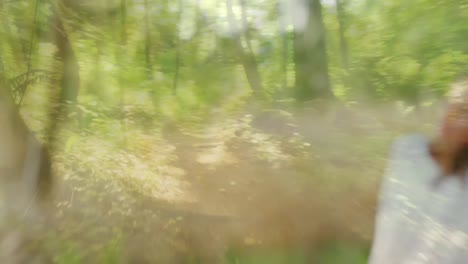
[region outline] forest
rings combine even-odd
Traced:
[[[409,133],[433,134],[439,121],[446,94],[454,80],[468,71],[468,0],[221,0],[0,0],[0,110],[5,111],[3,98],[11,97],[25,126],[21,131],[35,136],[41,146],[50,152],[52,181],[47,202],[38,206],[41,216],[24,220],[32,209],[18,213],[19,221],[0,221],[0,257],[2,263],[154,263],[295,264],[316,263],[335,264],[366,264],[372,240],[381,178],[385,170],[390,146],[397,136]],[[16,140],[17,134],[0,129],[0,145],[5,146]],[[7,196],[0,206],[21,200],[19,192],[1,189]],[[8,155],[0,148],[0,165]],[[13,250],[7,243],[19,244]]]

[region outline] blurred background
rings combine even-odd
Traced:
[[[47,255],[52,263],[218,263],[235,264],[366,263],[372,241],[377,200],[390,145],[395,138],[406,133],[433,134],[443,108],[445,94],[453,80],[468,70],[468,0],[385,0],[106,0],[0,0],[0,50],[1,74],[8,84],[27,126],[51,152],[55,181],[53,198],[45,211],[46,220],[29,232],[29,251]]]

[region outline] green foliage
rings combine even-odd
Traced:
[[[350,263],[357,264],[363,264],[367,263],[367,255],[369,254],[362,249],[352,245],[347,245],[339,242],[337,243],[331,243],[330,245],[318,252],[314,250],[302,251],[289,251],[275,250],[274,252],[270,251],[261,251],[250,254],[230,252],[226,255],[223,263],[226,264],[297,264],[316,263],[339,264],[346,264]]]
[[[315,189],[309,202],[321,203],[311,222],[328,221],[327,217],[342,220],[332,232],[344,232],[348,221],[366,232],[372,228],[370,197],[375,196],[376,184],[386,161],[388,146],[396,135],[409,131],[427,132],[433,129],[435,107],[457,75],[468,72],[468,1],[414,0],[358,1],[342,0],[344,13],[338,13],[332,1],[323,1],[329,71],[334,94],[339,103],[325,113],[314,110],[301,112],[290,105],[295,75],[293,62],[294,36],[290,1],[246,0],[246,31],[239,32],[242,51],[254,56],[264,90],[261,102],[253,98],[237,42],[230,30],[224,1],[182,1],[156,0],[134,1],[59,1],[57,15],[49,1],[38,1],[38,13],[34,15],[36,1],[0,1],[0,60],[8,79],[25,73],[31,58],[31,69],[51,70],[55,77],[28,86],[21,110],[29,126],[42,140],[51,122],[62,122],[58,151],[54,155],[54,165],[62,184],[52,216],[61,229],[51,239],[55,263],[89,263],[90,259],[103,263],[125,263],[126,250],[139,240],[140,251],[147,251],[151,260],[161,256],[166,244],[177,253],[190,255],[185,248],[200,244],[217,244],[211,237],[183,246],[181,241],[193,239],[182,230],[183,217],[176,213],[166,213],[154,202],[162,200],[192,206],[190,188],[211,177],[215,179],[206,186],[214,186],[200,202],[203,208],[227,196],[229,189],[239,181],[262,177],[262,186],[241,193],[243,204],[251,192],[259,192],[272,179]],[[320,263],[365,263],[366,252],[359,246],[363,244],[354,233],[356,247],[339,243],[305,252],[301,251],[255,252],[235,252],[226,256],[225,263],[309,263],[311,255]],[[69,114],[60,120],[50,120],[50,112],[58,98],[63,60],[58,56],[53,21],[55,15],[61,17],[78,63],[81,88],[77,103]],[[211,143],[203,161],[221,160],[221,165],[197,163],[200,150],[193,146],[198,140]],[[238,1],[233,1],[233,10],[239,26],[244,22]],[[364,98],[378,103],[370,108],[355,103]],[[362,215],[349,213],[353,204],[359,204]],[[343,54],[340,26],[348,47]],[[237,159],[238,165],[228,164],[230,155]],[[231,173],[238,177],[225,184]],[[284,110],[264,110],[273,106]],[[216,190],[222,190],[223,196],[216,196]],[[178,129],[164,131],[172,125]],[[277,201],[270,197],[268,205]]]
[[[107,245],[106,245],[102,251],[100,259],[99,257],[97,263],[110,264],[121,264],[125,263],[123,260],[122,253],[124,248],[123,247],[121,239],[117,237]]]
[[[307,258],[307,253],[301,252],[262,252],[264,253],[250,254],[251,255],[245,254],[238,254],[240,255],[231,254],[227,256],[223,264],[284,264],[288,263],[293,264],[304,264],[309,263],[308,256]],[[331,262],[326,262],[332,264],[338,264],[338,262],[333,263]]]
[[[188,3],[182,11],[181,40],[177,41],[178,6],[166,1],[148,0],[148,7],[141,7],[134,3],[97,5],[93,8],[72,4],[76,11],[65,9],[61,13],[66,19],[74,49],[81,67],[82,90],[80,99],[91,98],[114,108],[136,93],[145,94],[153,104],[160,105],[167,101],[173,104],[187,105],[189,109],[223,103],[225,98],[248,88],[244,73],[239,67],[239,58],[232,40],[224,33],[229,30],[221,21],[226,20],[223,4]],[[445,93],[449,83],[458,75],[468,70],[466,41],[468,29],[464,22],[467,18],[466,6],[445,1],[423,0],[404,2],[392,0],[380,3],[365,1],[356,2],[342,1],[343,9],[341,13],[337,13],[333,4],[324,1],[324,19],[327,30],[329,69],[335,94],[340,100],[351,100],[356,97],[365,97],[382,100],[404,99],[413,103],[421,103],[430,98],[437,98]],[[277,7],[289,7],[285,3],[278,6],[267,1],[248,2],[246,19],[253,54],[256,58],[267,98],[274,99],[291,93],[290,79],[283,88],[285,76],[294,77],[292,61],[293,37],[287,23],[278,27],[278,21],[288,21],[288,11]],[[8,2],[2,6],[2,60],[6,63],[8,76],[12,77],[25,71],[28,62],[24,53],[28,53],[32,30],[36,29],[32,54],[33,68],[40,68],[44,65],[55,65],[50,51],[43,53],[40,46],[51,41],[51,28],[48,23],[53,14],[49,3],[39,3],[36,20],[19,22],[20,16],[33,18],[35,2]],[[342,26],[348,47],[349,65],[344,70],[339,31]],[[180,72],[178,78],[180,100],[167,99],[167,94],[174,94],[173,85],[176,71]],[[177,50],[180,50],[180,61],[176,62]],[[339,15],[345,24],[338,24]],[[240,26],[242,17],[236,16]]]
[[[82,258],[80,255],[79,251],[73,243],[67,243],[67,244],[54,260],[54,263],[61,264],[79,264],[83,263]]]
[[[466,45],[459,45],[467,40],[466,26],[463,22],[467,15],[466,7],[447,1],[443,2],[428,0],[403,2],[397,1],[373,2],[372,6],[366,5],[366,1],[348,7],[346,11],[347,17],[346,36],[349,43],[351,63],[348,70],[335,75],[335,81],[351,88],[346,90],[348,94],[359,93],[371,98],[388,100],[401,99],[416,103],[422,103],[429,98],[435,99],[444,94],[450,84],[458,75],[463,74],[468,70],[466,62]],[[329,52],[332,62],[337,62],[338,39],[332,35]],[[335,21],[327,20],[333,29],[337,27]],[[339,66],[332,63],[331,69]]]
[[[368,252],[367,252],[361,248],[359,248],[354,245],[347,245],[343,243],[335,243],[326,248],[322,250],[321,254],[320,254],[318,263],[343,264],[348,263],[352,263],[361,264],[368,263]]]

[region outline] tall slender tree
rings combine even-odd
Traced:
[[[232,34],[234,34],[234,38],[235,44],[236,49],[241,62],[244,68],[245,73],[250,86],[253,92],[256,97],[261,97],[262,91],[263,93],[262,80],[258,68],[255,56],[252,51],[249,50],[245,51],[242,45],[242,41],[240,33],[241,31],[237,25],[237,21],[234,14],[232,4],[232,0],[226,0],[226,5],[228,21],[231,29]],[[247,43],[250,41],[247,39]]]
[[[176,48],[176,52],[175,69],[173,83],[173,92],[177,92],[176,91],[178,87],[179,77],[181,58],[181,45],[180,36],[183,13],[183,0],[179,0],[178,3],[178,9],[179,7],[177,21],[175,38]]]
[[[343,69],[347,70],[348,69],[349,59],[349,54],[347,40],[345,34],[346,30],[345,3],[346,0],[336,0],[335,4],[336,8],[337,18],[339,26],[339,37],[340,43],[341,61]]]
[[[281,78],[282,82],[281,86],[284,90],[288,85],[288,66],[290,62],[290,56],[289,52],[291,39],[290,29],[289,31],[290,20],[288,14],[288,9],[287,0],[278,0],[278,6],[279,20],[278,18],[279,25],[280,47],[281,45],[280,58],[280,70],[282,75]]]
[[[151,48],[152,44],[150,30],[150,16],[149,12],[151,7],[150,8],[149,0],[144,0],[144,5],[145,9],[144,14],[144,20],[145,40],[145,60],[147,73],[149,79],[152,75],[153,67],[151,57]]]
[[[52,15],[52,33],[54,36],[54,42],[57,47],[57,56],[62,64],[61,88],[58,103],[55,104],[50,113],[50,124],[48,130],[48,141],[53,147],[53,142],[55,142],[58,131],[59,119],[65,115],[67,110],[66,103],[76,103],[80,88],[80,84],[79,65],[70,40],[65,27],[57,5],[52,5],[53,14]]]
[[[299,0],[302,6],[307,12],[303,12],[305,17],[300,17],[298,22],[305,22],[304,24],[296,23],[294,45],[294,59],[296,71],[296,97],[299,101],[303,101],[320,98],[329,98],[333,95],[331,90],[328,69],[328,62],[325,38],[325,28],[322,16],[322,6],[320,0]]]

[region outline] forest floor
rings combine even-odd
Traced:
[[[422,120],[420,115],[405,115],[389,110],[382,119],[369,111],[333,110],[325,115],[310,111],[291,114],[280,111],[263,111],[243,113],[235,116],[213,116],[208,124],[201,126],[178,123],[167,123],[155,134],[137,131],[125,145],[126,151],[107,135],[86,136],[68,135],[63,153],[54,159],[62,179],[55,204],[49,215],[48,226],[52,227],[46,238],[46,246],[56,263],[315,263],[364,263],[372,236],[379,181],[384,169],[389,147],[394,137],[406,131],[415,131],[415,120]],[[242,260],[238,255],[267,254],[260,260]]]

